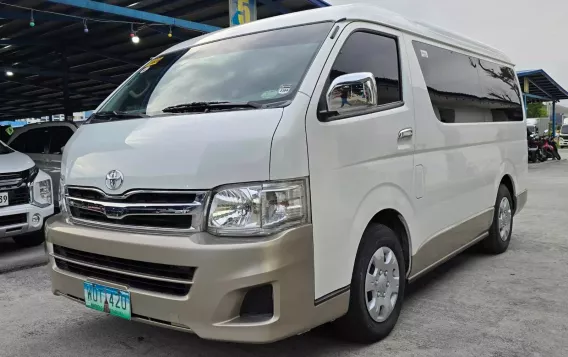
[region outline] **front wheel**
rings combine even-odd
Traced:
[[[483,247],[488,253],[495,254],[500,254],[506,251],[509,245],[512,232],[514,211],[513,210],[513,203],[511,194],[505,185],[501,184],[499,188],[494,208],[493,222],[489,230],[489,235],[483,242]]]
[[[370,343],[378,341],[388,336],[394,327],[400,314],[406,285],[406,272],[403,252],[397,235],[389,228],[380,224],[373,224],[367,228],[363,236],[357,255],[351,283],[349,309],[346,315],[334,323],[342,338],[361,343]]]
[[[555,151],[554,154],[554,155],[557,160],[561,160],[561,157],[559,153],[557,152],[559,151]]]

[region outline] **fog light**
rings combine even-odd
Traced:
[[[32,217],[31,222],[32,226],[36,227],[40,225],[41,223],[41,215],[39,214],[34,214]]]

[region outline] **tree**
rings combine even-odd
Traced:
[[[541,103],[529,103],[528,106],[528,110],[527,117],[530,118],[543,118],[548,116],[548,114],[547,109],[545,105]]]

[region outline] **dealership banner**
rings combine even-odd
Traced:
[[[257,9],[256,5],[257,0],[229,0],[230,26],[234,26],[248,23],[257,19]]]

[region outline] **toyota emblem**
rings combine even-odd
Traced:
[[[106,175],[106,179],[105,182],[107,187],[111,190],[116,190],[120,188],[122,186],[124,179],[122,172],[121,172],[117,170],[112,170]]]

